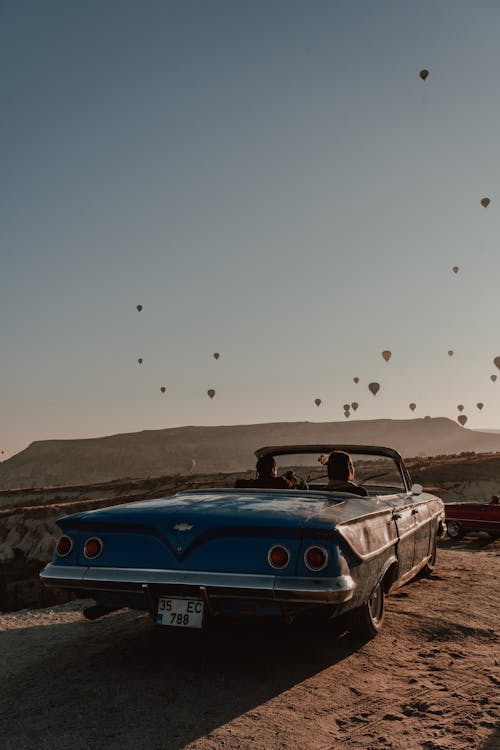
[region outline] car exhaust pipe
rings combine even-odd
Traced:
[[[93,605],[95,606],[88,607],[83,610],[83,616],[88,620],[95,620],[105,615],[118,610],[118,608],[111,607],[105,607],[97,605]]]

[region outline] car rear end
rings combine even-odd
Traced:
[[[226,495],[217,503],[173,503],[157,501],[154,507],[138,504],[65,517],[58,522],[62,532],[52,562],[40,573],[43,584],[73,590],[77,595],[94,598],[96,603],[92,616],[124,607],[148,611],[158,623],[176,627],[202,627],[207,618],[221,616],[281,616],[292,618],[304,610],[314,607],[341,605],[352,597],[354,585],[332,524],[327,522],[309,523],[312,502],[288,504],[283,494],[274,492],[248,496],[239,493],[238,502]]]

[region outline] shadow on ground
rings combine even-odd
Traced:
[[[26,669],[17,671],[8,682],[8,712],[0,713],[4,736],[10,738],[6,748],[84,748],[102,746],[109,748],[142,747],[176,750],[269,700],[322,670],[342,661],[359,649],[362,643],[340,633],[303,626],[222,624],[200,632],[164,629],[153,625],[148,617],[121,613],[92,623],[80,622],[40,627],[40,657]],[[19,647],[26,630],[4,632],[0,641],[0,649]],[[27,706],[38,706],[38,717],[29,721],[29,732],[23,728],[23,717]]]
[[[486,742],[486,743],[481,746],[480,750],[499,750],[500,746],[500,726],[491,736]]]
[[[486,532],[471,532],[459,540],[453,540],[447,537],[440,541],[439,546],[444,549],[462,551],[475,551],[497,549],[500,551],[500,540],[494,538]]]

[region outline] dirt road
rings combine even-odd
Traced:
[[[500,544],[485,537],[441,544],[436,572],[431,578],[416,580],[388,598],[383,631],[372,641],[364,643],[347,636],[308,628],[261,625],[254,627],[221,626],[204,632],[158,630],[148,616],[127,612],[115,613],[93,623],[81,619],[81,601],[46,610],[0,615],[0,749],[5,750],[88,750],[94,748],[172,750],[336,750],[498,750],[500,746],[500,653],[498,635],[500,600]]]

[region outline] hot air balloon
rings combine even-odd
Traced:
[[[351,407],[355,412],[358,408],[358,404],[357,402],[353,402],[351,405]]]
[[[164,386],[163,385],[160,389],[160,391],[164,394],[166,391],[166,387]]]
[[[140,312],[141,310],[142,312],[143,307],[142,305],[137,305],[136,309]]]
[[[315,403],[317,407],[319,407],[321,403],[321,399],[320,398],[316,398],[314,401],[314,403]]]
[[[369,383],[368,387],[371,393],[375,396],[378,392],[380,388],[380,384],[376,382],[372,382],[370,383]]]
[[[416,404],[412,402],[412,403],[409,404],[409,407],[411,411],[414,411],[416,408]]]
[[[490,378],[494,383],[497,379],[497,375],[496,374],[492,374],[490,377]]]
[[[138,358],[137,361],[139,364],[142,364],[143,360],[142,358]]]
[[[460,414],[457,419],[457,420],[461,426],[464,426],[467,421],[467,416]]]
[[[426,69],[422,69],[419,73],[420,78],[424,81],[426,80],[429,75],[429,71]]]
[[[391,351],[387,350],[382,351],[382,355],[383,359],[387,362],[391,359],[392,354]]]
[[[353,379],[354,383],[357,383],[355,384],[359,383],[359,377],[354,377]]]
[[[461,404],[457,405],[457,408],[459,412],[462,412],[464,408],[465,407]]]
[[[215,395],[216,391],[213,389],[208,389],[207,392],[207,394],[212,400]]]
[[[345,410],[344,413],[345,418],[348,419],[350,416],[350,412],[349,410]]]
[[[477,408],[481,411],[484,405],[482,402],[478,402],[477,404]]]
[[[343,407],[344,411],[349,411],[350,409],[350,404],[344,404]]]
[[[494,358],[493,362],[495,366],[499,369],[500,369],[500,356],[498,356]]]
[[[455,274],[457,274],[459,270],[459,267],[458,266],[454,266],[453,269],[452,269]]]
[[[483,197],[480,202],[483,207],[487,208],[489,205],[491,201],[490,200],[488,197]]]
[[[217,360],[219,359],[220,355],[218,352],[214,352],[216,353],[213,353],[213,358]]]
[[[454,355],[454,351],[453,350],[449,350],[448,352],[448,356],[451,357]]]

